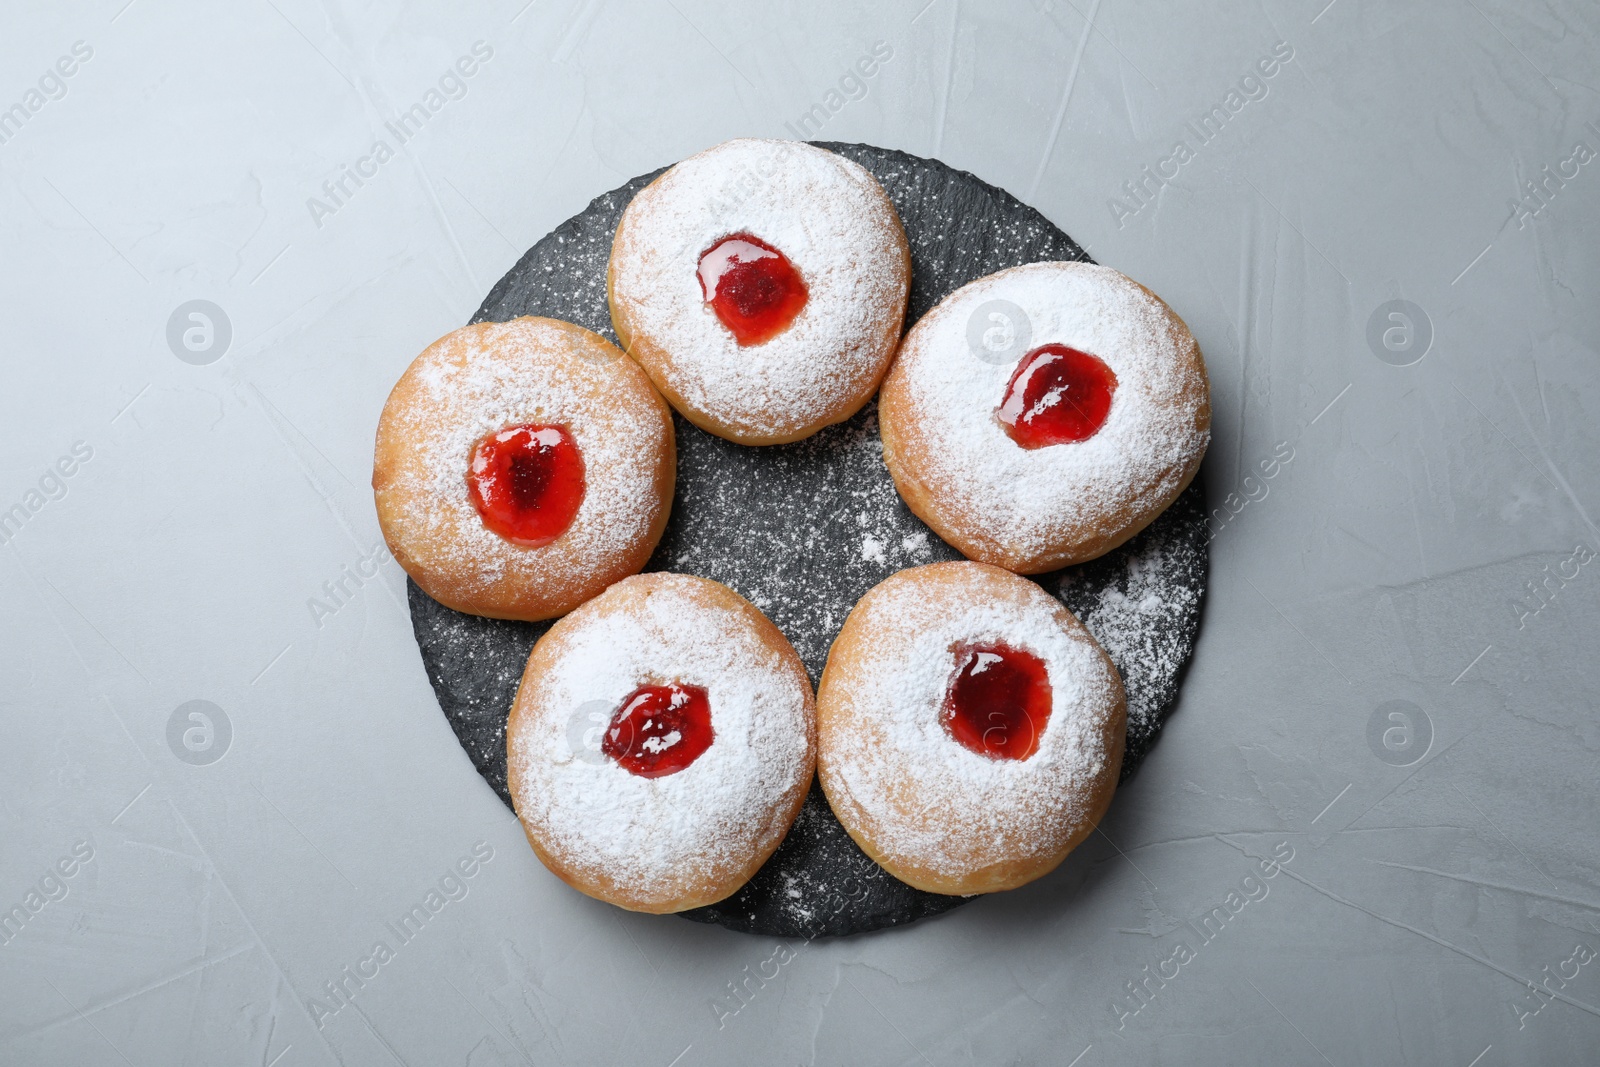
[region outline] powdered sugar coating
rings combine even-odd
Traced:
[[[870,591],[853,612],[825,675],[819,741],[823,784],[838,816],[859,840],[865,835],[883,862],[956,880],[994,867],[1054,859],[1088,831],[1116,777],[1121,750],[1108,751],[1105,734],[1112,719],[1120,732],[1124,694],[1116,672],[1092,637],[1062,605],[1035,584],[990,567],[968,563],[944,563],[899,572]],[[943,722],[943,703],[957,663],[956,646],[999,642],[1031,653],[1045,662],[1052,693],[1051,713],[1032,756],[1024,760],[998,759],[967,749],[952,737]]]
[[[904,233],[891,203],[865,168],[831,152],[798,142],[738,138],[678,163],[634,198],[619,225],[610,263],[612,316],[631,351],[687,416],[703,426],[705,416],[730,428],[739,439],[791,440],[849,416],[868,399],[888,364],[901,329],[909,282]],[[742,348],[706,303],[696,272],[701,255],[723,238],[748,232],[782,252],[800,272],[810,293],[805,307],[787,329],[766,343]]]
[[[515,807],[531,838],[579,886],[623,886],[632,903],[649,907],[686,896],[705,904],[735,890],[781,839],[811,778],[814,737],[809,682],[792,649],[772,647],[777,631],[731,591],[704,578],[660,573],[626,579],[559,622],[536,648],[513,714],[508,750]],[[598,751],[598,737],[589,724],[604,722],[635,688],[672,682],[706,688],[714,740],[686,769],[654,779],[635,776]]]
[[[664,406],[641,375],[610,344],[580,328],[548,319],[522,318],[505,323],[483,323],[450,333],[415,359],[395,388],[380,424],[375,481],[380,515],[392,549],[424,587],[445,588],[450,599],[509,599],[507,589],[529,583],[579,588],[615,572],[619,560],[638,557],[629,570],[639,569],[660,534],[669,500],[663,500],[657,478],[673,454],[671,425]],[[577,513],[568,529],[550,545],[532,549],[506,540],[484,525],[468,493],[467,474],[476,443],[505,428],[531,423],[566,426],[583,456],[586,487]]]
[[[1196,469],[1209,441],[1209,401],[1203,360],[1187,329],[1154,294],[1111,268],[1074,261],[1018,266],[975,281],[945,298],[908,333],[885,393],[903,388],[907,404],[904,431],[913,444],[895,453],[897,482],[907,479],[928,489],[939,528],[973,557],[1032,572],[1093,557],[1139,531],[1173,499]],[[990,301],[1006,301],[1021,309],[1030,332],[1029,349],[1060,343],[1094,355],[1110,367],[1118,380],[1105,424],[1085,441],[1024,450],[1009,438],[994,414],[1016,364],[981,359],[969,340],[969,325]]]

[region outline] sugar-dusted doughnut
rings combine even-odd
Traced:
[[[532,849],[554,874],[586,894],[632,910],[671,913],[717,902],[738,890],[776,849],[801,808],[814,771],[816,706],[803,663],[779,630],[755,607],[721,583],[686,575],[655,572],[625,579],[557,622],[533,648],[509,719],[507,737],[509,788]]]
[[[1211,435],[1209,390],[1203,356],[1185,324],[1156,294],[1112,269],[1087,263],[1051,262],[1019,266],[976,280],[947,297],[911,328],[881,389],[879,413],[885,460],[900,493],[914,512],[967,557],[1022,573],[1039,573],[1095,558],[1135,536],[1185,489],[1198,469]],[[1003,334],[1003,344],[984,345],[990,330]]]
[[[481,323],[451,332],[427,348],[408,368],[387,399],[377,430],[373,482],[380,524],[389,549],[425,593],[449,607],[476,615],[533,621],[560,615],[643,567],[663,533],[671,505],[675,476],[675,441],[669,410],[641,370],[605,339],[578,326],[546,318],[525,317],[504,323]]]
[[[1110,659],[1069,610],[1033,582],[993,566],[963,561],[927,565],[899,572],[871,589],[849,615],[831,650],[818,692],[818,774],[831,807],[849,834],[870,857],[903,882],[929,892],[966,895],[1014,888],[1050,872],[1094,827],[1108,806],[1117,781],[1125,742],[1125,695]]]
[[[907,240],[892,203],[869,171],[837,154],[799,142],[739,138],[714,147],[676,164],[639,193],[625,210],[615,236],[607,278],[613,325],[625,350],[645,368],[672,406],[702,430],[742,443],[757,445],[795,441],[856,413],[876,391],[900,338],[911,276]]]

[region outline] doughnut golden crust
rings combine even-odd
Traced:
[[[910,256],[905,234],[891,201],[868,171],[841,156],[800,142],[739,138],[680,162],[641,191],[622,214],[607,273],[612,323],[624,349],[644,368],[673,407],[698,427],[729,440],[756,446],[796,441],[855,414],[876,391],[900,340],[910,280]],[[701,256],[725,237],[747,233],[775,247],[796,266],[810,292],[803,310],[783,332],[760,344],[741,347],[707,303],[696,273]]]
[[[720,583],[688,575],[653,573],[626,578],[557,622],[533,648],[507,726],[509,788],[530,844],[547,868],[579,891],[627,909],[655,913],[677,912],[720,901],[742,887],[780,844],[804,802],[816,762],[815,705],[810,683],[799,657],[776,626],[750,603]],[[679,771],[650,779],[631,773],[602,749],[601,741],[623,701],[641,686],[675,684],[701,686],[707,693],[714,739],[693,762]]]
[[[1016,888],[1053,870],[1104,816],[1118,780],[1125,740],[1126,706],[1120,678],[1102,649],[1067,609],[1033,582],[995,567],[971,562],[946,562],[904,570],[871,589],[851,612],[831,650],[818,692],[818,775],[834,812],[859,847],[897,878],[927,892],[966,895]],[[1032,754],[1023,759],[996,758],[958,744],[942,720],[945,696],[958,663],[957,646],[999,642],[1039,657],[1048,668],[1051,711]]]
[[[910,330],[880,392],[879,418],[886,464],[906,504],[944,539],[970,558],[1024,574],[1041,573],[1101,556],[1138,533],[1175,500],[1198,472],[1210,437],[1209,388],[1202,354],[1182,319],[1149,290],[1108,267],[1071,262],[1026,264],[977,280],[948,296]],[[995,414],[1022,351],[999,363],[969,339],[982,333],[986,322],[1020,318],[1009,324],[1031,349],[1057,343],[1092,354],[1109,366],[1118,380],[1105,423],[1087,440],[1024,450],[1008,436]]]
[[[643,567],[661,536],[669,514],[675,482],[675,443],[670,411],[638,366],[600,336],[566,322],[525,316],[507,323],[479,323],[450,333],[427,348],[406,370],[388,398],[378,426],[373,475],[376,506],[384,537],[395,558],[429,596],[455,610],[483,616],[534,621],[561,615]],[[524,423],[565,425],[583,455],[586,487],[575,517],[562,535],[541,548],[513,543],[488,529],[468,493],[467,477],[475,446],[488,436]]]

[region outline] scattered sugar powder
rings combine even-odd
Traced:
[[[1191,488],[1159,520],[1117,552],[1063,572],[1054,585],[1060,596],[1101,644],[1121,674],[1127,695],[1128,732],[1125,765],[1140,758],[1151,746],[1177,695],[1183,667],[1191,652],[1202,606],[1206,561],[1204,513],[1199,488]]]
[[[535,570],[559,552],[574,573],[589,573],[647,534],[658,510],[651,460],[665,446],[667,427],[652,409],[623,403],[595,404],[594,396],[618,390],[614,361],[576,354],[569,329],[523,319],[459,330],[426,351],[407,372],[422,388],[409,409],[398,413],[391,431],[413,443],[391,492],[406,503],[400,517],[405,526],[407,547],[419,564],[484,590],[521,569]],[[466,476],[475,444],[493,432],[521,424],[559,424],[568,427],[584,460],[586,489],[577,514],[564,536],[542,549],[532,550],[513,544],[486,528],[469,497]]]
[[[1086,630],[1062,616],[1061,605],[1036,585],[1017,586],[1028,593],[1021,601],[993,595],[988,577],[978,572],[973,579],[931,583],[894,578],[865,597],[852,624],[872,635],[872,655],[838,680],[854,728],[847,737],[832,733],[826,753],[830,791],[839,790],[873,823],[875,841],[892,860],[958,876],[1013,857],[1050,855],[1081,830],[1091,813],[1078,800],[1107,769],[1101,729],[1122,695],[1119,680]],[[958,644],[999,642],[1033,653],[1045,662],[1052,691],[1051,712],[1034,754],[1026,760],[995,759],[968,749],[950,737],[941,715]]]
[[[600,613],[592,602],[568,617],[553,668],[522,699],[531,702],[510,745],[510,758],[517,766],[522,791],[514,799],[520,816],[559,863],[590,876],[609,878],[644,896],[678,891],[686,877],[700,890],[780,836],[787,827],[774,820],[809,782],[806,692],[801,676],[763,642],[744,614],[705,602],[701,579],[680,575],[655,575],[621,582],[613,592],[647,580],[658,585],[637,611]],[[637,687],[674,681],[707,689],[714,741],[702,755],[682,771],[651,779],[639,777],[584,746],[582,726],[594,708],[615,709]]]
[[[796,431],[867,387],[888,359],[884,323],[899,320],[907,301],[906,277],[899,269],[900,222],[869,171],[840,155],[802,143],[739,138],[680,162],[633,200],[618,231],[612,262],[614,299],[635,325],[672,358],[667,380],[690,405],[753,433],[780,435]],[[700,256],[722,238],[742,231],[779,249],[799,271],[810,293],[804,309],[785,331],[763,344],[741,348],[705,302],[696,271]]]
[[[1115,270],[1087,263],[1037,263],[1013,268],[974,282],[950,295],[912,329],[897,360],[907,379],[923,442],[921,480],[944,488],[976,538],[997,540],[1024,555],[1039,552],[1058,540],[1068,522],[1095,540],[1112,532],[1127,512],[1148,514],[1175,492],[1191,458],[1202,454],[1209,440],[1209,430],[1197,428],[1198,405],[1206,395],[1203,370],[1187,332],[1171,323],[1163,303]],[[978,359],[968,341],[968,321],[984,303],[1002,299],[1021,307],[1031,331],[1031,348],[1058,342],[1097,356],[1115,372],[1118,382],[1106,422],[1092,437],[1072,445],[1022,450],[1011,441],[993,414],[1015,366]]]

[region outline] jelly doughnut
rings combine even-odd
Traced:
[[[508,786],[528,839],[541,861],[562,880],[589,895],[637,912],[676,912],[713,903],[737,891],[777,848],[800,809],[814,773],[815,708],[811,685],[799,657],[778,629],[755,607],[719,582],[659,571],[625,579],[557,622],[533,648],[507,725]]]
[[[909,331],[880,393],[879,418],[886,465],[909,508],[967,557],[1029,575],[1100,557],[1138,533],[1171,504],[1195,476],[1211,436],[1209,390],[1203,356],[1184,322],[1152,292],[1111,268],[1079,262],[1048,262],[1014,267],[972,282],[944,299]],[[1006,344],[987,347],[981,342],[987,330],[1002,331]]]
[[[673,407],[697,426],[738,443],[757,445],[796,441],[855,414],[875,392],[900,340],[910,280],[909,246],[894,207],[871,173],[840,155],[800,142],[743,139],[726,142],[678,163],[640,192],[627,207],[616,232],[607,274],[612,322],[623,347],[648,373]]]
[[[900,880],[927,892],[968,895],[1016,888],[1049,872],[1094,828],[1109,804],[1118,779],[1125,739],[1125,694],[1120,680],[1107,655],[1068,609],[1033,582],[991,565],[962,561],[931,564],[899,572],[868,591],[848,617],[829,654],[818,692],[818,775],[834,813],[866,854]]]
[[[476,615],[534,621],[561,615],[644,565],[662,535],[671,505],[675,476],[675,444],[670,412],[643,372],[605,339],[576,325],[526,316],[506,323],[481,323],[454,331],[427,348],[408,368],[388,397],[378,426],[373,481],[380,526],[391,552],[425,593],[449,607]]]

